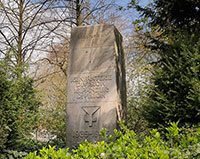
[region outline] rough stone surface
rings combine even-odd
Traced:
[[[72,147],[77,145],[81,142],[85,140],[93,142],[100,140],[99,132],[102,128],[106,128],[111,135],[113,130],[117,128],[117,120],[125,120],[126,108],[126,90],[125,73],[124,54],[122,46],[122,36],[113,25],[107,24],[100,24],[102,25],[87,26],[83,26],[72,29],[71,38],[71,50],[69,58],[68,83],[67,92],[67,146]]]

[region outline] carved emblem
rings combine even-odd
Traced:
[[[83,106],[82,108],[86,114],[85,113],[84,120],[84,121],[89,123],[89,127],[92,127],[93,126],[93,122],[97,122],[97,116],[96,118],[95,113],[101,108],[98,106]]]

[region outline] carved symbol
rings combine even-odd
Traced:
[[[97,121],[97,117],[94,117],[94,114],[101,108],[98,106],[86,106],[82,107],[82,108],[86,114],[85,114],[84,118],[85,122],[89,122],[89,127],[92,127],[93,126],[93,122],[96,122]]]

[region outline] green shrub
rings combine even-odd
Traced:
[[[22,159],[27,156],[28,153],[24,152],[17,151],[11,150],[4,150],[4,153],[2,154],[0,154],[0,158],[3,159]]]
[[[20,142],[16,145],[17,149],[11,149],[13,148],[9,149],[10,148],[4,149],[6,148],[2,149],[2,150],[0,154],[0,159],[22,159],[28,155],[28,153],[33,152],[33,151],[38,152],[40,148],[41,149],[47,145],[47,142],[42,142],[37,140],[29,139],[22,139],[24,140],[20,140]]]
[[[25,153],[27,153],[35,151],[39,151],[38,150],[43,148],[43,147],[47,145],[47,142],[37,141],[39,140],[33,139],[22,139],[18,142],[17,151],[27,152]]]
[[[162,158],[160,159],[179,158],[200,158],[200,128],[178,128],[178,123],[171,123],[170,127],[166,128],[167,133],[159,132],[156,128],[150,132],[151,136],[146,136],[143,140],[139,140],[139,139],[134,132],[128,129],[124,125],[122,131],[115,130],[115,141],[112,136],[107,137],[105,129],[100,133],[105,139],[94,144],[90,143],[86,141],[80,144],[78,148],[73,150],[69,153],[68,149],[60,149],[56,151],[54,147],[49,146],[49,148],[45,148],[41,149],[39,155],[34,152],[27,155],[26,159],[73,159],[107,159],[105,158],[114,159],[134,158],[149,159],[155,159]]]

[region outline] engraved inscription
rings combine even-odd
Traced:
[[[100,132],[98,131],[93,132],[91,131],[83,130],[81,131],[76,131],[74,132],[72,137],[75,138],[87,138],[85,139],[92,138],[98,138],[100,135],[99,136]]]
[[[97,33],[93,34],[95,33],[91,34],[78,34],[73,37],[75,39],[90,39],[95,37],[96,38],[106,37],[108,35]]]
[[[109,89],[107,85],[106,87],[107,82],[112,80],[111,75],[87,75],[89,76],[75,77],[71,80],[71,84],[72,84],[74,89],[73,96],[73,100],[74,102],[81,101],[88,101],[93,100],[104,99],[107,94],[109,91]]]
[[[97,117],[94,116],[95,114],[100,108],[99,106],[86,106],[82,107],[82,108],[86,114],[85,114],[84,118],[85,122],[88,122],[89,123],[89,127],[92,127],[93,126],[93,122],[97,122]]]
[[[73,135],[71,136],[75,139],[84,138],[84,139],[88,139],[95,138],[96,139],[102,137],[100,135],[100,131],[91,131],[84,130],[80,131],[74,131]],[[110,131],[106,131],[106,136],[107,136],[114,135],[110,133]]]

